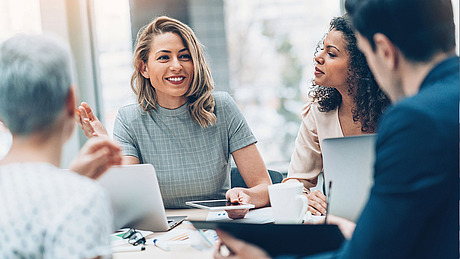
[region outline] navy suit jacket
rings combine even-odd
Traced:
[[[339,257],[344,258],[459,258],[459,78],[459,58],[455,56],[447,59],[436,66],[425,78],[418,93],[412,97],[404,99],[389,108],[382,118],[378,130],[374,182],[369,199],[358,221],[353,237],[343,248]]]
[[[401,100],[388,109],[382,117],[378,130],[374,182],[369,199],[357,223],[353,236],[339,251],[315,256],[310,258],[459,258],[459,81],[459,58],[455,56],[447,59],[436,66],[425,78],[418,93],[412,97]]]

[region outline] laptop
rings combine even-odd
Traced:
[[[158,231],[168,231],[182,222],[187,216],[166,217],[165,210],[157,178],[154,168],[151,164],[139,164],[135,165],[113,166],[97,180],[107,191],[110,197],[114,216],[114,225],[115,229],[130,227],[143,230]]]
[[[375,144],[377,136],[376,134],[363,135],[337,138],[324,139],[321,145],[323,160],[324,177],[326,189],[326,194],[329,193],[329,181],[332,181],[328,207],[329,213],[338,216],[343,217],[355,222],[357,221],[369,197],[370,190],[373,184],[373,178],[375,155]]]

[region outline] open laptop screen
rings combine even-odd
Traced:
[[[332,181],[331,195],[329,205],[329,213],[349,219],[356,222],[368,199],[370,190],[373,183],[373,169],[375,158],[375,143],[377,135],[373,134],[365,135],[337,138],[324,139],[321,145],[323,159],[324,177],[327,188],[329,181]]]
[[[110,169],[98,179],[99,183],[107,190],[110,197],[114,216],[114,225],[115,229],[119,229],[123,227],[131,227],[144,230],[159,231],[165,231],[169,230],[171,226],[177,225],[177,221],[181,221],[186,217],[175,217],[168,223],[160,190],[157,177],[154,168],[151,164],[138,164],[136,165],[131,165],[115,166]]]

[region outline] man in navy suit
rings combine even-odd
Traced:
[[[321,255],[325,257],[352,258],[459,258],[459,69],[459,58],[455,54],[455,33],[451,0],[346,0],[346,8],[357,30],[358,44],[383,91],[389,96],[393,103],[382,118],[378,130],[374,181],[369,200],[356,224],[337,217],[331,217],[331,223],[338,225],[346,237],[350,238],[339,251]],[[236,239],[218,230],[222,243],[229,247],[235,258],[248,258],[252,256],[268,256],[263,250]],[[217,251],[214,257],[222,258]]]

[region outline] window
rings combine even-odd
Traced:
[[[286,173],[301,120],[300,116],[301,110],[307,101],[307,96],[313,77],[314,63],[313,58],[316,45],[323,37],[328,30],[330,19],[343,13],[343,0],[326,0],[322,1],[308,0],[225,0],[221,2],[213,0],[177,0],[161,3],[149,2],[149,12],[138,6],[140,15],[149,15],[145,23],[159,14],[166,14],[174,9],[174,17],[184,17],[205,46],[205,50],[216,84],[216,90],[228,90],[243,112],[258,141],[258,147],[268,167]],[[119,0],[94,0],[96,31],[98,42],[102,89],[104,124],[111,135],[117,110],[122,106],[136,101],[129,84],[132,71],[132,30],[136,33],[138,28],[132,29],[129,4],[136,1]],[[453,1],[456,18],[458,36],[458,1]],[[223,36],[215,32],[222,29],[226,30]],[[223,61],[229,63],[223,66],[218,63]],[[151,8],[153,4],[158,4],[158,8]],[[223,19],[225,27],[219,27]],[[222,54],[222,45],[227,52]]]
[[[230,68],[231,88],[234,94],[234,98],[243,112],[258,141],[258,147],[268,167],[287,173],[288,166],[301,120],[300,113],[307,100],[307,94],[313,77],[314,63],[313,58],[316,45],[323,37],[328,29],[330,20],[335,16],[340,16],[340,5],[338,0],[318,1],[292,0],[257,0],[252,1],[238,0],[226,0],[225,4],[226,24]]]
[[[130,81],[133,69],[132,66],[132,52],[131,29],[129,8],[129,4],[127,0],[94,0],[94,11],[97,40],[97,47],[99,51],[99,66],[100,66],[102,98],[103,102],[103,122],[109,134],[113,135],[113,125],[118,110],[121,106],[137,102],[130,86]],[[110,8],[105,7],[110,6]]]

